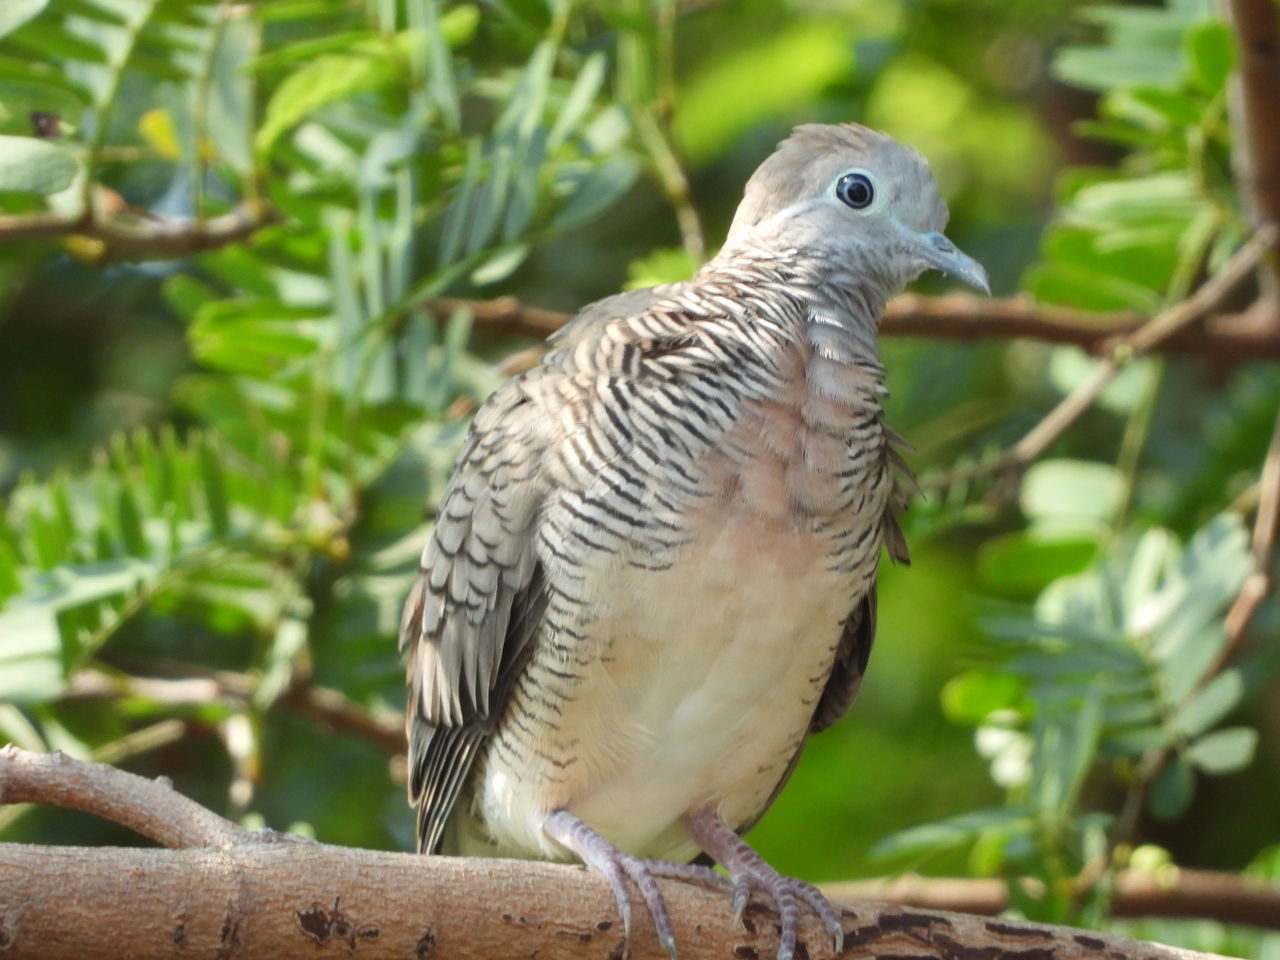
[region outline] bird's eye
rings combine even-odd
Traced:
[[[841,201],[853,209],[863,209],[871,205],[874,199],[874,189],[871,179],[864,173],[848,173],[841,177],[836,186],[836,194]]]

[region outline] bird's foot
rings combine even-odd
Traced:
[[[680,864],[668,861],[643,859],[624,853],[567,810],[558,810],[549,815],[542,825],[547,835],[580,857],[585,864],[603,874],[613,892],[623,923],[624,933],[629,939],[632,927],[632,907],[630,893],[626,882],[628,878],[635,884],[652,918],[659,942],[673,960],[677,957],[676,941],[668,912],[657,882],[658,878],[676,879],[726,889],[730,883],[712,868],[694,864]]]
[[[777,960],[792,960],[795,951],[800,903],[805,903],[816,913],[833,937],[836,955],[842,952],[844,935],[839,913],[817,888],[805,882],[781,875],[745,842],[715,812],[706,811],[688,816],[686,820],[691,837],[702,849],[730,872],[733,885],[733,907],[735,920],[741,922],[753,887],[762,890],[773,900],[779,914],[780,932]]]

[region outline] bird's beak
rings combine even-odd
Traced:
[[[985,268],[976,260],[959,250],[952,241],[939,232],[918,233],[915,252],[933,267],[950,275],[990,295],[989,279]]]

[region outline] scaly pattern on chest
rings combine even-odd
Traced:
[[[821,329],[815,341],[806,334],[815,322],[812,305],[794,302],[771,318],[751,313],[751,338],[744,338],[741,313],[708,318],[696,332],[662,330],[660,312],[642,317],[649,338],[672,347],[627,355],[616,372],[541,398],[550,406],[568,394],[586,399],[561,405],[565,439],[550,455],[558,493],[546,506],[537,541],[551,596],[530,660],[511,693],[505,717],[477,769],[471,813],[505,853],[555,856],[539,825],[549,810],[565,806],[623,849],[660,857],[689,853],[679,818],[686,810],[710,805],[730,823],[749,822],[767,805],[802,741],[832,663],[842,622],[874,581],[881,543],[882,520],[893,485],[878,402],[879,365]],[[607,403],[625,416],[590,416]],[[732,339],[716,325],[734,326]]]

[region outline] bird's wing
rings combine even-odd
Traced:
[[[868,591],[856,604],[844,623],[834,663],[810,724],[810,733],[825,730],[846,712],[855,699],[866,671],[875,636],[877,621],[877,584],[873,581]],[[910,559],[906,541],[898,517],[898,512],[904,507],[914,481],[909,469],[893,445],[898,438],[890,432],[890,441],[885,448],[887,467],[898,472],[907,482],[905,486],[896,479],[890,501],[881,521],[881,539],[894,562],[908,564]]]
[[[866,670],[875,634],[877,614],[877,589],[874,583],[844,622],[833,668],[811,720],[810,733],[823,731],[845,713],[855,698]]]
[[[611,321],[635,316],[647,310],[664,291],[675,289],[673,284],[667,288],[659,287],[636,289],[609,296],[586,306],[568,323],[550,335],[546,341],[551,348],[569,347],[582,340],[598,334]]]
[[[409,761],[409,794],[419,809],[419,848],[436,853],[447,821],[481,746],[488,736],[543,613],[546,597],[533,549],[533,526],[541,493],[539,461],[546,444],[541,416],[516,379],[498,390],[477,414],[443,499],[432,535],[422,555],[421,574],[405,605],[399,648],[407,658]]]
[[[422,556],[421,574],[406,603],[400,634],[400,651],[407,659],[409,762],[409,794],[418,811],[418,843],[423,852],[439,852],[447,823],[474,764],[501,715],[509,691],[518,678],[549,602],[545,579],[535,554],[535,527],[544,492],[540,461],[555,437],[556,419],[535,398],[574,392],[573,374],[580,373],[584,355],[575,348],[604,339],[611,322],[642,314],[656,299],[653,290],[636,290],[591,304],[550,340],[554,351],[541,366],[505,384],[486,402],[475,418],[443,499],[434,530]],[[556,389],[542,389],[550,378],[559,381]],[[593,365],[594,350],[587,350],[586,362]]]

